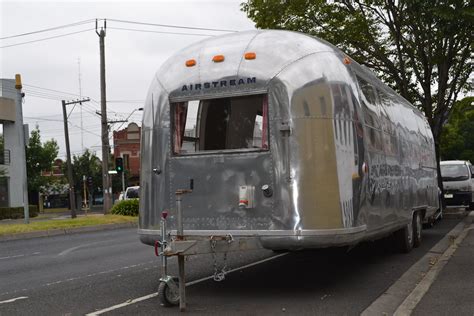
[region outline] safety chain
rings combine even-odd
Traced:
[[[223,263],[223,267],[219,270],[217,260],[217,255],[216,250],[215,252],[217,242],[216,238],[213,237],[215,236],[211,236],[210,240],[213,259],[214,271],[213,280],[217,282],[223,281],[227,272],[227,252],[224,252]],[[232,243],[233,239],[232,235],[228,234],[225,238],[228,244]]]

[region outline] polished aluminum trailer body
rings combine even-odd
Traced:
[[[163,210],[169,210],[168,227],[176,235],[176,211],[175,192],[189,187],[190,180],[194,183],[193,192],[182,197],[182,210],[185,237],[210,236],[256,237],[263,247],[271,249],[298,249],[348,245],[385,236],[407,225],[417,210],[425,217],[432,215],[438,207],[438,192],[433,137],[426,120],[420,112],[373,75],[332,45],[316,38],[295,32],[258,30],[230,34],[205,40],[190,46],[171,57],[158,71],[148,92],[143,118],[141,148],[141,184],[139,234],[142,242],[152,245],[160,238],[160,217]],[[184,142],[176,126],[182,113],[187,111],[189,102],[200,99],[199,121],[195,129],[201,128],[206,106],[207,120],[211,120],[211,104],[216,99],[239,104],[253,98],[262,103],[263,133],[260,147],[198,150],[188,153],[175,149]],[[202,138],[218,138],[210,133],[196,132]],[[223,60],[212,61],[215,55],[223,55]],[[249,58],[244,57],[246,53],[255,53]],[[194,59],[194,65],[184,63]]]

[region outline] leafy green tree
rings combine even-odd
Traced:
[[[343,0],[339,1],[311,0],[274,1],[268,0],[249,0],[240,7],[256,24],[257,28],[268,28],[294,30],[318,36],[338,46],[358,62],[373,69],[385,83],[395,89],[398,93],[417,106],[425,113],[434,135],[437,157],[439,162],[439,142],[441,138],[443,122],[459,93],[468,88],[468,80],[474,69],[472,61],[473,49],[474,9],[470,0]]]
[[[441,141],[441,158],[445,160],[450,160],[457,159],[474,161],[474,97],[467,97],[454,104],[448,123],[444,125]]]
[[[92,154],[87,148],[84,153],[80,156],[76,155],[73,156],[73,161],[72,165],[73,173],[73,179],[76,191],[76,193],[82,193],[84,189],[83,184],[83,176],[88,177],[92,177],[93,181],[93,189],[95,193],[102,186],[101,169],[101,162],[99,158],[93,153]],[[64,167],[64,171],[67,175],[67,165],[65,162]]]
[[[26,150],[26,157],[28,189],[31,192],[39,192],[40,188],[48,184],[48,182],[52,181],[52,177],[45,177],[41,175],[41,171],[47,171],[51,170],[54,161],[58,154],[59,147],[56,140],[52,139],[42,143],[41,140],[40,131],[36,125],[36,128],[31,132],[28,144]]]

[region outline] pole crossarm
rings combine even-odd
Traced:
[[[61,101],[65,104],[64,105],[78,104],[76,103],[89,102],[90,100],[90,98],[84,98],[84,99],[72,101],[63,101],[65,100]]]

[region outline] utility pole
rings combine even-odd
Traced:
[[[71,218],[76,218],[76,213],[75,190],[73,177],[70,149],[69,139],[68,124],[68,118],[66,109],[66,105],[75,104],[90,101],[88,97],[87,99],[80,100],[68,102],[62,99],[62,105],[64,124],[65,138],[67,158],[68,179],[69,183],[69,196],[71,208]]]
[[[22,83],[20,74],[15,74],[15,89],[17,90],[16,117],[16,122],[19,126],[19,130],[20,136],[19,138],[20,142],[19,161],[25,162],[25,166],[22,166],[23,175],[22,179],[23,185],[23,196],[24,218],[24,223],[29,225],[29,211],[28,188],[27,180],[26,159],[26,140],[29,135],[25,135],[25,129],[23,123],[23,116],[22,103],[24,94],[22,92]]]
[[[108,213],[111,206],[111,191],[108,171],[109,155],[109,147],[108,127],[106,105],[106,91],[105,68],[105,39],[106,19],[99,33],[98,31],[98,22],[96,19],[96,32],[99,37],[100,47],[100,77],[101,99],[101,120],[102,130],[101,134],[102,142],[102,170],[103,204],[103,210],[104,214]]]
[[[86,189],[86,177],[87,176],[83,175],[83,192],[85,201],[84,204],[85,209],[85,213],[87,216],[87,211],[89,207],[88,205],[88,201]]]

